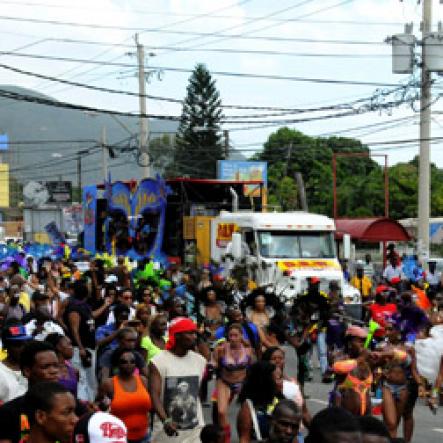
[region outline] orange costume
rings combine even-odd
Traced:
[[[432,305],[427,296],[425,291],[416,286],[412,285],[412,289],[414,292],[417,298],[415,302],[418,307],[425,311],[429,310],[432,306]]]
[[[144,438],[148,431],[148,414],[151,409],[151,399],[149,394],[142,382],[140,376],[136,375],[136,390],[132,392],[125,391],[118,380],[118,376],[113,376],[114,395],[110,407],[110,412],[123,421],[127,428],[128,434],[128,440],[140,440]]]

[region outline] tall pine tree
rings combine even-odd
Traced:
[[[224,146],[221,140],[220,121],[223,116],[221,106],[221,101],[219,93],[208,69],[202,64],[198,64],[191,75],[187,89],[187,95],[184,101],[180,123],[177,135],[174,156],[174,161],[169,170],[170,175],[203,178],[215,178],[217,161],[225,158]]]

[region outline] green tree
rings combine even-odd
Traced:
[[[358,140],[341,137],[333,137],[327,138],[311,137],[299,131],[284,127],[271,134],[265,143],[262,152],[254,156],[255,159],[267,161],[269,168],[268,186],[269,190],[269,202],[278,204],[282,208],[291,201],[291,208],[298,207],[293,204],[291,187],[294,187],[296,196],[296,187],[294,177],[296,172],[301,172],[304,179],[308,203],[310,211],[332,215],[332,158],[334,153],[359,153],[362,157],[337,157],[337,183],[339,210],[339,215],[370,215],[372,206],[377,210],[377,204],[373,202],[367,207],[361,199],[367,185],[367,178],[380,169],[377,163],[369,158],[369,149]],[[370,184],[377,191],[372,198],[377,202],[378,194],[377,186]],[[285,177],[289,178],[293,183],[288,182]]]
[[[214,80],[205,65],[198,64],[191,75],[187,89],[187,94],[183,106],[181,118],[176,140],[173,165],[168,171],[170,175],[181,175],[205,178],[215,178],[217,161],[226,158],[220,132],[220,121],[223,116],[221,106],[221,99]]]

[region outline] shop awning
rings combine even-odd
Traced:
[[[373,242],[409,241],[410,237],[405,228],[398,222],[396,220],[384,217],[378,218],[342,218],[335,220],[336,226],[336,239],[342,239],[343,234],[349,234],[354,241]]]

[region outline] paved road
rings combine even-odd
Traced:
[[[415,419],[415,429],[413,443],[434,443],[443,442],[443,407],[440,408],[436,415],[432,414],[428,407],[418,400],[414,413]],[[310,397],[307,401],[308,407],[313,415],[320,410],[326,407],[327,403],[328,393],[331,389],[331,385],[326,385],[319,382],[320,377],[319,370],[315,370],[313,382],[306,384],[305,388],[306,394]],[[296,360],[295,353],[291,348],[286,348],[286,373],[289,375],[296,374]],[[236,417],[238,407],[234,404],[230,412],[230,420],[232,428],[232,443],[238,442],[235,429]],[[207,423],[211,422],[210,415],[210,409],[205,409],[205,417]]]

